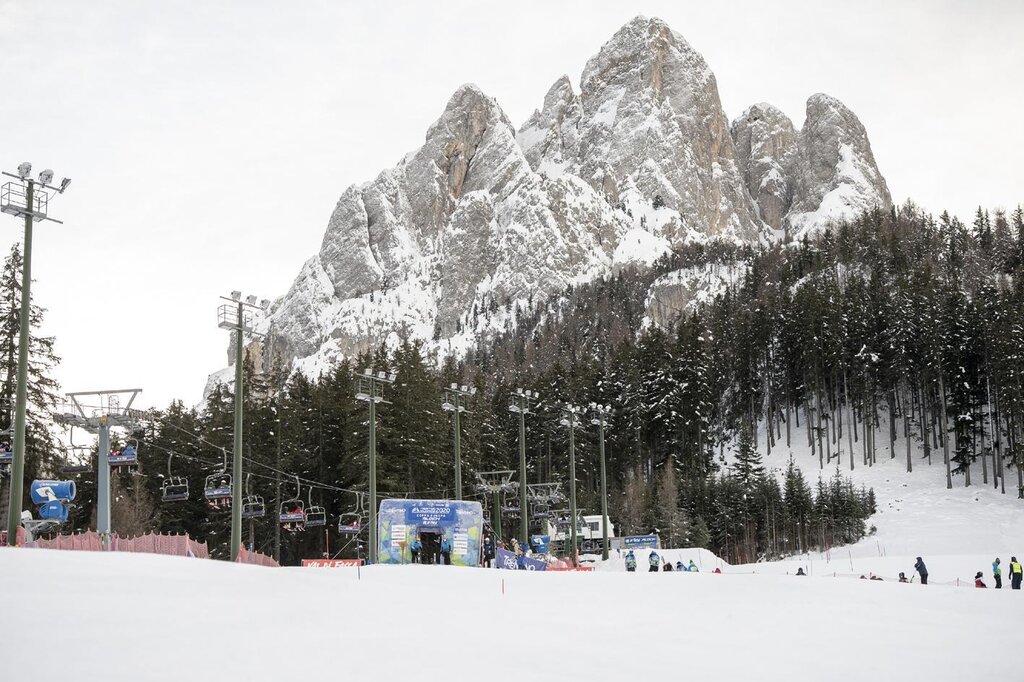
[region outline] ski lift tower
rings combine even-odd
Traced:
[[[25,162],[19,165],[17,174],[5,172],[0,173],[13,179],[0,186],[0,212],[24,219],[24,233],[20,314],[15,409],[15,416],[12,434],[14,449],[11,471],[10,497],[8,517],[8,544],[12,546],[17,543],[17,531],[21,518],[23,490],[27,401],[29,334],[30,326],[31,298],[32,231],[33,223],[48,220],[62,225],[62,222],[48,216],[48,202],[52,193],[62,194],[70,183],[70,179],[64,177],[59,186],[50,186],[54,175],[52,170],[46,169],[39,173],[38,181],[31,178],[32,164]]]
[[[572,404],[564,404],[562,408],[561,425],[568,427],[569,439],[569,467],[570,489],[570,517],[575,520],[578,513],[576,502],[575,442],[575,430],[580,424],[580,417],[583,409]],[[577,566],[577,523],[571,523],[571,554],[573,566]]]
[[[524,513],[521,516],[520,529],[521,539],[524,543],[528,541],[528,520],[525,514],[527,502],[526,442],[525,416],[532,414],[530,403],[540,401],[539,395],[534,391],[518,388],[510,397],[509,411],[519,415],[519,445],[520,463],[519,480],[520,506]]]
[[[462,488],[461,449],[461,428],[460,421],[461,413],[466,411],[464,400],[475,395],[477,391],[476,387],[460,386],[453,382],[449,389],[445,389],[442,410],[453,412],[454,430],[455,489],[455,499],[461,502],[463,493]]]
[[[478,481],[477,487],[480,492],[491,495],[493,500],[493,508],[491,524],[499,539],[501,535],[501,503],[500,494],[515,489],[512,479],[516,471],[508,470],[481,472],[476,473]],[[525,510],[521,509],[521,515]]]
[[[394,384],[396,377],[395,372],[378,371],[375,375],[372,368],[366,368],[363,373],[357,375],[357,390],[355,396],[357,400],[367,402],[369,406],[369,443],[368,447],[369,463],[369,542],[368,549],[370,553],[369,558],[375,557],[377,550],[377,513],[376,460],[376,403],[388,403],[384,399],[383,390],[385,384]]]
[[[98,435],[97,532],[104,547],[108,547],[111,533],[110,490],[111,465],[109,460],[110,454],[110,426],[118,427],[133,431],[143,428],[147,416],[145,412],[132,409],[132,405],[142,389],[109,390],[78,392],[66,394],[69,401],[58,416],[59,420]]]

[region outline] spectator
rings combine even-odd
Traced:
[[[916,562],[914,568],[920,576],[920,581],[922,585],[927,585],[928,573],[927,569],[921,557],[916,557]]]
[[[670,561],[666,561],[664,565],[663,570],[665,572],[670,572],[674,569]]]
[[[1012,556],[1010,566],[1011,589],[1016,590],[1021,590],[1022,574],[1022,567],[1015,556]]]
[[[684,565],[681,560],[676,562],[676,566],[675,567],[677,571],[685,571],[686,569]]]
[[[900,571],[899,576],[899,582],[902,583],[908,583],[909,581],[906,577],[905,573]]]
[[[452,548],[450,540],[445,535],[440,544],[441,565],[451,565],[451,554]]]
[[[985,588],[987,587],[982,579],[983,574],[981,571],[977,571],[975,578],[975,588]]]
[[[796,573],[797,576],[805,576],[807,575],[804,571],[802,567],[799,567]]]
[[[687,568],[688,572],[699,572],[699,570],[697,566],[693,560],[691,559]]]
[[[649,556],[649,572],[658,572],[660,563],[660,557],[656,552],[652,550]]]
[[[411,549],[412,563],[415,564],[420,563],[420,555],[422,548],[422,544],[419,538],[417,536],[413,541],[411,545]]]
[[[484,565],[488,568],[492,567],[492,564],[495,554],[494,544],[491,536],[487,535],[484,539],[483,549]]]
[[[994,584],[995,589],[1001,589],[1002,577],[1000,564],[1000,560],[997,556],[992,565]]]
[[[627,572],[635,572],[636,570],[637,564],[635,556],[632,550],[629,550],[626,555],[625,560],[625,565]]]

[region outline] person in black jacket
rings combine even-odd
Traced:
[[[928,577],[928,572],[926,567],[921,557],[916,557],[916,562],[913,568],[919,573],[921,582],[922,585],[926,585]]]

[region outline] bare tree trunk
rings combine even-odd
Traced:
[[[847,436],[849,448],[850,462],[850,468],[853,472],[855,459],[854,446],[854,436],[856,428],[852,401],[848,391],[847,377],[844,370],[843,381],[843,390],[846,403],[846,407],[849,412],[849,422],[846,427]]]
[[[944,377],[941,371],[939,375],[940,407],[940,411],[941,427],[940,432],[946,470],[947,489],[952,489],[951,469],[947,429],[946,402],[946,396],[944,388]]]
[[[910,415],[913,407],[912,402],[913,398],[912,393],[906,397],[906,403],[903,409],[903,417],[904,435],[906,447],[907,473],[912,472],[913,468],[911,449]],[[901,393],[901,403],[903,398]]]

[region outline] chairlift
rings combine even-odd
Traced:
[[[230,509],[233,491],[231,474],[227,473],[227,451],[222,449],[223,461],[221,470],[206,477],[204,488],[204,496],[207,501],[207,505],[212,509]]]
[[[265,504],[262,496],[252,494],[250,488],[249,483],[251,475],[247,475],[246,480],[246,495],[242,501],[242,508],[241,517],[249,519],[265,517]]]
[[[308,527],[317,527],[326,525],[327,516],[325,509],[321,506],[312,504],[312,487],[309,488],[309,505],[306,510],[305,517],[305,525]]]
[[[338,533],[344,535],[356,535],[360,533],[362,529],[362,519],[359,513],[346,513],[339,516],[338,529]]]
[[[189,498],[189,487],[187,478],[180,476],[172,476],[171,463],[174,454],[169,454],[168,459],[168,474],[161,486],[161,502],[176,502],[187,501]]]
[[[111,451],[108,457],[108,463],[111,468],[119,472],[124,471],[133,471],[138,468],[138,450],[139,444],[137,439],[132,439],[132,443],[123,447],[120,451],[116,450]]]
[[[10,469],[14,456],[13,450],[9,442],[5,441],[0,442],[0,472],[6,472]]]
[[[88,446],[74,444],[74,425],[72,425],[70,431],[69,438],[70,444],[64,448],[64,462],[61,468],[62,473],[74,475],[92,472],[92,459],[91,448]],[[84,456],[79,456],[79,452],[84,452]]]
[[[304,530],[305,524],[305,505],[303,501],[299,496],[301,490],[301,486],[298,475],[296,478],[297,490],[294,498],[281,502],[279,512],[279,522],[284,529],[294,532]]]

